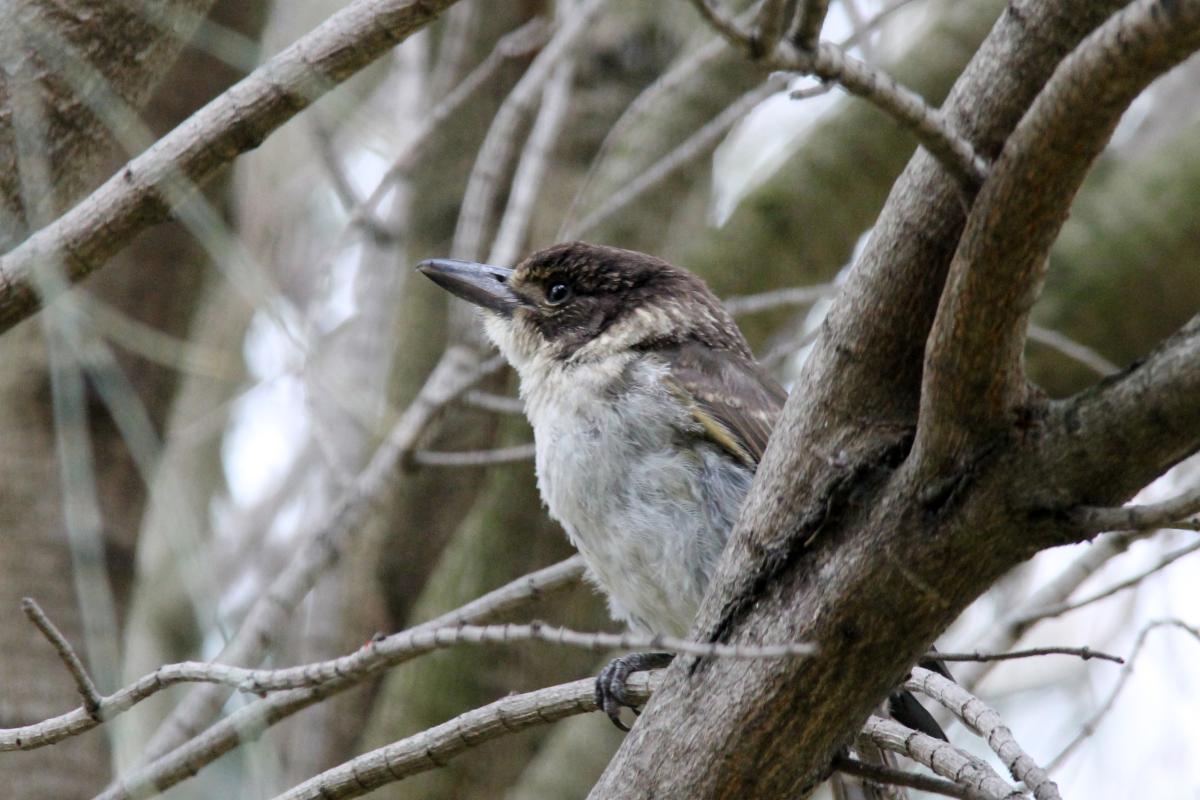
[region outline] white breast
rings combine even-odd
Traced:
[[[538,484],[543,500],[585,558],[598,584],[607,592],[613,616],[645,631],[684,635],[689,628],[750,481],[751,474],[717,448],[695,437],[696,423],[661,383],[667,367],[650,356],[626,354],[579,366],[545,362],[523,364],[520,370],[527,412],[535,431]]]

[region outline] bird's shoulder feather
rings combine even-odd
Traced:
[[[698,343],[689,343],[661,351],[668,365],[667,386],[687,406],[706,437],[753,470],[761,459],[771,432],[787,396],[783,388],[750,357],[730,350],[717,350]]]

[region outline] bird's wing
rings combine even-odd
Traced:
[[[684,345],[664,353],[670,369],[667,386],[687,405],[708,438],[753,470],[759,463],[776,420],[787,396],[783,388],[752,359],[727,350],[715,350],[697,343]]]

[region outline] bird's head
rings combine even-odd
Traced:
[[[421,262],[417,269],[448,291],[484,309],[486,331],[505,356],[518,369],[544,358],[556,363],[584,363],[633,352],[675,347],[692,342],[749,356],[749,350],[742,335],[719,300],[699,278],[656,257],[634,251],[570,241],[531,254],[512,269],[464,261],[436,259]]]

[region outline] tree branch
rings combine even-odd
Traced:
[[[325,772],[278,796],[274,800],[327,800],[359,797],[377,788],[444,765],[453,758],[471,748],[497,738],[579,714],[598,710],[595,700],[595,680],[584,679],[570,683],[511,696],[465,713],[431,729],[362,755]],[[657,672],[631,675],[627,687],[630,701],[641,703],[648,700],[662,676]]]
[[[1164,5],[1156,0],[1139,0],[1109,19],[1066,58],[1012,134],[979,195],[955,255],[928,346],[915,452],[928,476],[948,474],[970,457],[973,447],[1009,427],[1029,400],[1021,362],[1029,311],[1043,284],[1048,252],[1070,211],[1071,202],[1095,158],[1100,154],[1125,109],[1149,83],[1200,47],[1200,3],[1186,1]]]
[[[457,0],[356,0],[208,104],[117,173],[67,213],[0,258],[0,333],[41,308],[32,273],[46,263],[62,263],[72,283],[90,274],[142,230],[169,217],[171,210],[163,197],[182,180],[201,183],[236,156],[257,146],[273,131],[329,90],[423,27]]]
[[[1135,663],[1142,650],[1148,635],[1151,631],[1165,627],[1181,630],[1200,643],[1200,629],[1177,619],[1153,620],[1140,631],[1115,686],[1099,709],[1085,722],[1080,731],[1047,765],[1047,770],[1054,771],[1064,763],[1081,743],[1093,734],[1102,720],[1111,710],[1131,677]]]
[[[1001,528],[995,506],[983,500],[950,516],[919,502],[907,477],[893,470],[907,452],[919,400],[924,345],[966,212],[961,188],[932,156],[918,154],[901,178],[821,329],[821,335],[780,418],[690,637],[727,641],[801,640],[818,642],[822,652],[802,662],[677,662],[592,793],[594,798],[628,796],[627,787],[658,796],[742,795],[781,799],[816,788],[832,758],[854,734],[854,720],[870,714],[953,617],[1004,570],[1030,552],[1011,545],[1013,528]],[[984,155],[996,152],[1057,65],[1118,3],[1067,0],[1058,3],[1012,2],[943,105],[945,117]],[[677,735],[693,714],[704,713],[705,727]],[[803,722],[783,710],[805,707]],[[710,768],[719,756],[723,769]]]
[[[395,469],[415,445],[435,414],[478,380],[503,365],[499,358],[480,365],[474,353],[465,348],[449,347],[418,394],[337,505],[309,533],[305,541],[283,571],[269,585],[250,608],[234,637],[227,643],[215,660],[235,664],[257,663],[283,629],[286,618],[328,568],[338,561],[348,540],[361,528],[393,479]],[[163,721],[143,750],[146,761],[159,757],[197,733],[214,718],[229,695],[226,689],[215,685],[195,687]]]
[[[1176,497],[1155,504],[1122,506],[1117,508],[1103,507],[1082,507],[1074,510],[1071,514],[1073,521],[1094,532],[1114,530],[1146,530],[1166,527],[1200,512],[1200,485]]]
[[[914,668],[911,679],[905,683],[905,688],[922,693],[934,699],[960,719],[974,732],[983,738],[1009,770],[1014,779],[1023,782],[1038,800],[1062,800],[1058,788],[1048,775],[1020,746],[997,712],[957,684],[930,670]]]
[[[951,662],[993,662],[1051,655],[1065,655],[1076,656],[1086,661],[1094,658],[1119,663],[1124,663],[1121,657],[1111,654],[1093,650],[1087,647],[1078,648],[1066,647],[1041,647],[1017,651],[998,653],[977,652],[965,653],[954,653],[939,651],[931,651],[926,654],[927,658]]]
[[[102,705],[102,697],[79,657],[65,637],[49,619],[39,605],[31,598],[25,597],[22,601],[22,610],[35,627],[39,630],[52,646],[72,677],[83,700],[83,709],[92,720],[98,722],[102,720],[100,713]]]
[[[886,750],[904,755],[964,787],[967,796],[973,800],[1019,800],[1023,794],[1010,786],[983,761],[943,741],[913,730],[899,723],[871,715],[859,736]]]
[[[866,779],[875,783],[896,785],[965,800],[975,797],[967,787],[949,780],[868,763],[843,756],[837,756],[833,763],[835,770]]]
[[[1083,524],[1073,516],[1080,505],[1108,506],[1130,497],[1200,446],[1200,349],[1200,314],[1137,364],[1066,401],[1052,404],[1037,444],[1046,474],[1053,477],[1054,486],[1047,488],[1040,502],[1045,511],[1061,517],[1072,542],[1095,534],[1096,527]],[[1102,513],[1105,522],[1114,522],[1123,513],[1118,509],[1114,514]],[[1179,499],[1182,508],[1190,507],[1191,493]]]
[[[120,778],[118,782],[106,790],[97,800],[123,800],[142,795],[150,786],[162,791],[197,773],[203,767],[246,741],[257,739],[267,728],[307,707],[354,686],[354,682],[345,679],[328,682],[317,687],[282,692],[238,709],[166,755]],[[583,577],[584,567],[581,557],[574,557],[511,582],[465,605],[413,629],[426,630],[455,625],[485,622],[534,602],[551,592],[577,583]],[[12,741],[11,731],[0,734],[0,750]],[[52,742],[40,741],[35,747]],[[71,734],[59,735],[55,741]]]
[[[1148,577],[1161,571],[1176,561],[1200,549],[1200,540],[1173,551],[1165,555],[1150,567],[1129,578],[1077,601],[1059,603],[1044,607],[1033,613],[1021,617],[1019,621],[1027,625],[1045,619],[1057,617],[1107,598],[1127,589],[1135,587]]]

